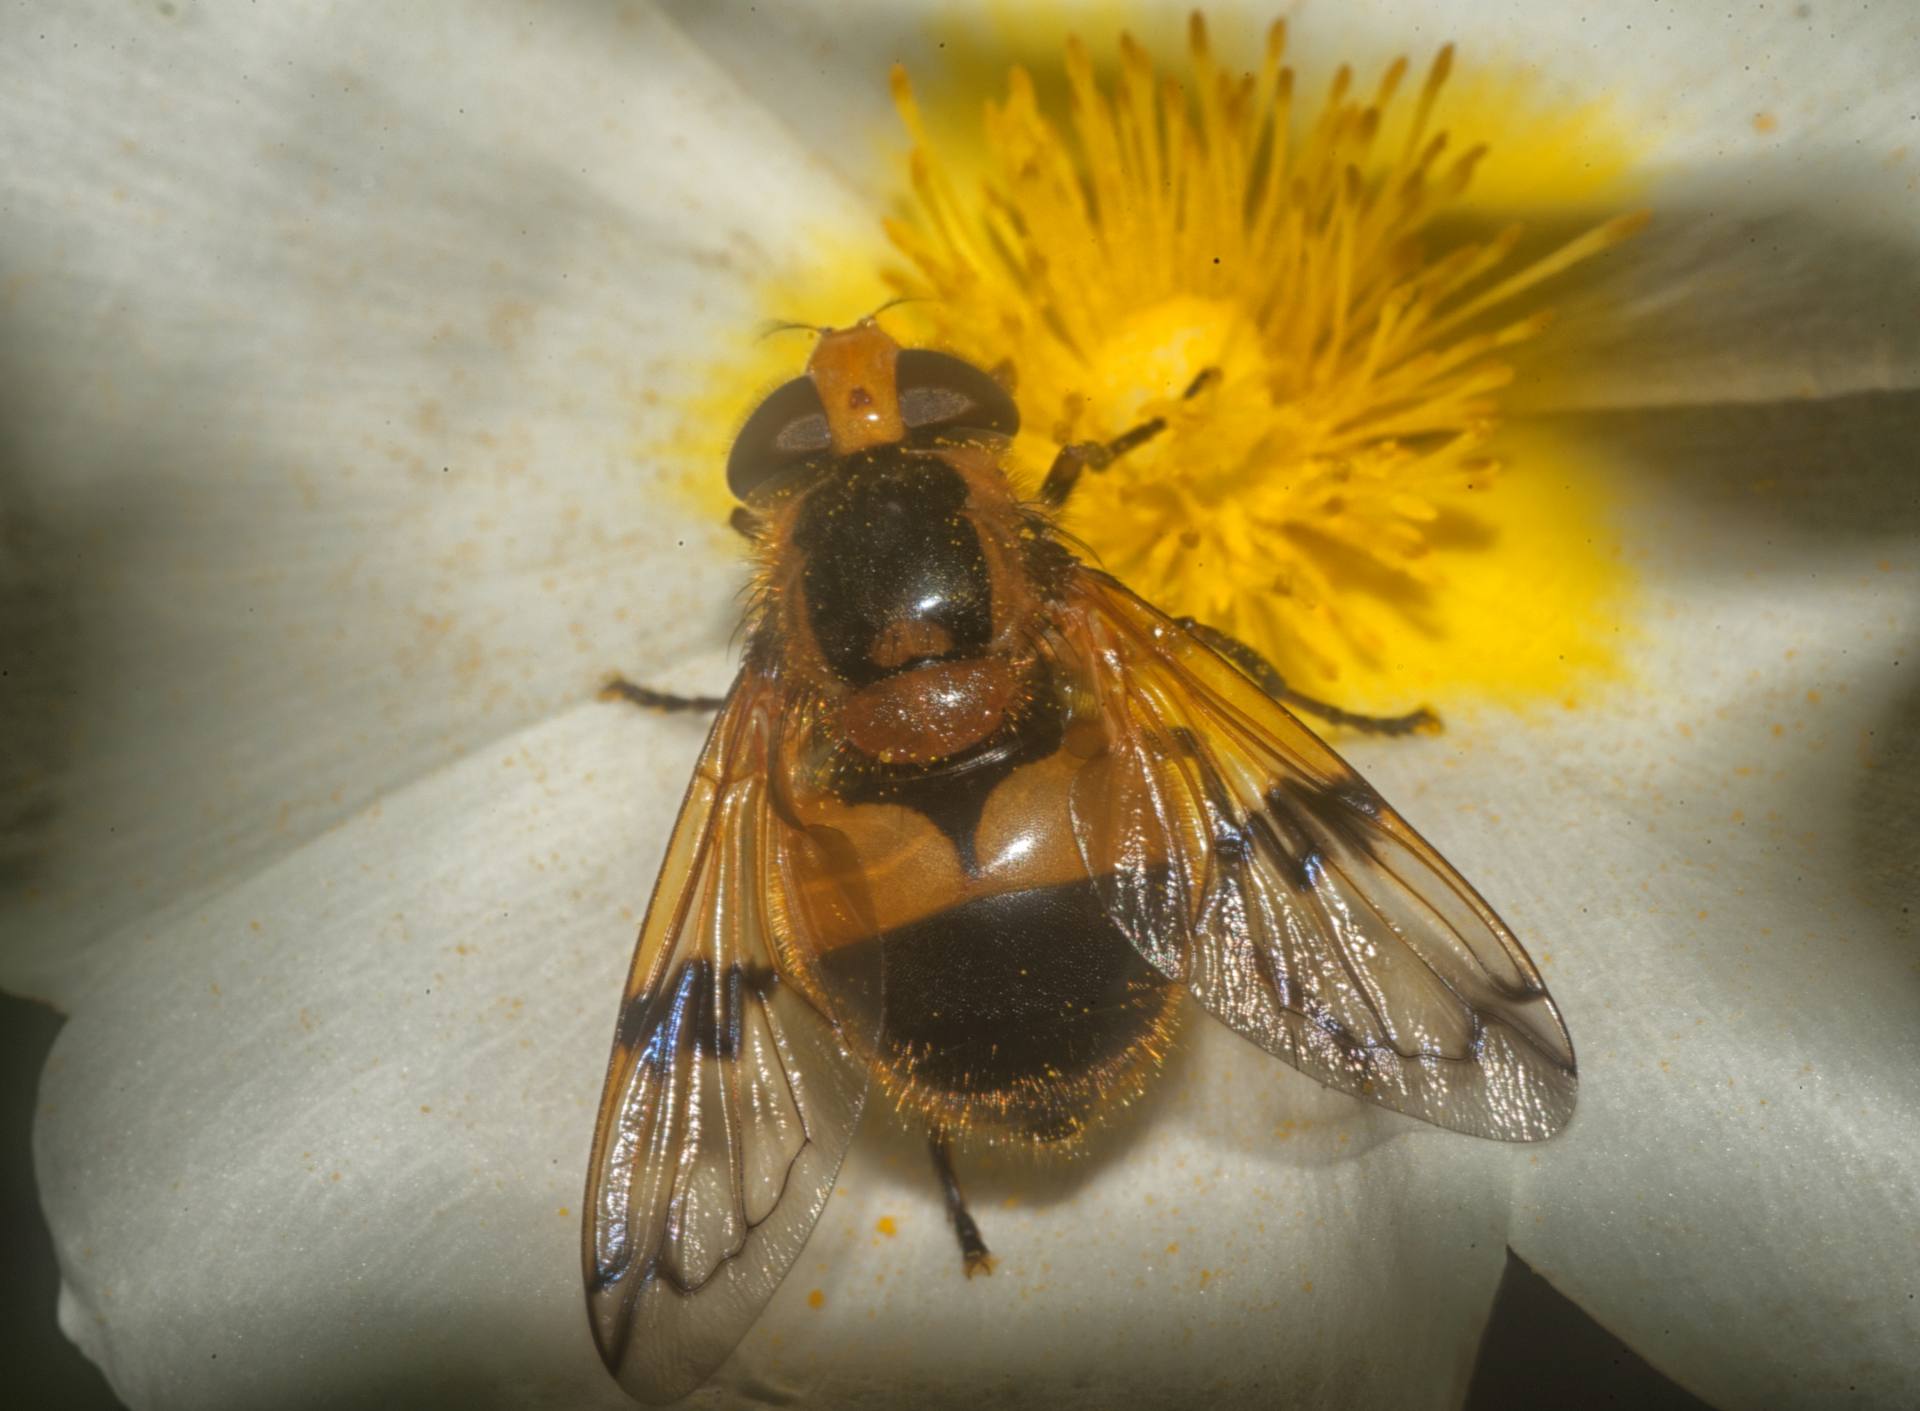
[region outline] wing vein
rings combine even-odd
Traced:
[[[1557,1008],[1516,939],[1467,882],[1330,750],[1239,668],[1106,576],[1089,571],[1077,580],[1059,624],[1060,658],[1085,681],[1108,737],[1076,785],[1075,825],[1087,870],[1116,924],[1163,974],[1183,980],[1214,1017],[1321,1081],[1435,1123],[1498,1139],[1533,1140],[1553,1134],[1570,1116],[1578,1082]],[[1170,915],[1138,879],[1137,858],[1164,858],[1174,884],[1200,879],[1189,904]]]

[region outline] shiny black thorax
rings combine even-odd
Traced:
[[[992,590],[986,555],[966,510],[968,487],[960,475],[937,456],[892,445],[844,459],[830,479],[809,491],[792,533],[804,565],[801,574],[808,624],[831,671],[850,686],[859,687],[926,660],[978,655],[986,650],[994,634]],[[904,634],[932,645],[884,664],[875,658],[875,647],[888,632]]]

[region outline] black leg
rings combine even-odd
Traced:
[[[950,1217],[962,1250],[964,1273],[970,1279],[976,1273],[992,1274],[995,1262],[983,1241],[977,1226],[967,1208],[952,1165],[950,1140],[945,1132],[936,1130],[929,1137],[930,1152],[936,1172],[942,1184]]]
[[[1061,447],[1042,485],[1039,499],[1050,508],[1058,508],[1066,501],[1084,470],[1102,471],[1116,459],[1152,439],[1167,428],[1164,418],[1155,417],[1134,427],[1108,442],[1082,442]],[[1198,373],[1182,395],[1182,401],[1190,399],[1219,377],[1219,369],[1207,368]]]
[[[682,696],[657,691],[638,685],[617,676],[610,679],[598,692],[600,699],[625,701],[639,707],[670,712],[715,710],[724,704],[724,697]]]
[[[1291,689],[1278,671],[1261,653],[1230,635],[1190,617],[1178,618],[1177,624],[1235,664],[1272,698],[1332,723],[1372,733],[1395,735],[1439,729],[1440,723],[1436,714],[1425,708],[1394,716],[1374,716],[1355,713]]]

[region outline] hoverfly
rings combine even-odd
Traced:
[[[1569,1036],[1534,964],[1485,901],[1287,706],[1393,732],[1431,717],[1359,718],[1291,691],[1261,655],[1202,624],[1170,618],[1073,554],[1051,519],[1078,479],[1165,429],[1151,420],[1111,442],[1066,446],[1033,503],[1013,494],[999,461],[1020,420],[1010,393],[989,373],[948,353],[900,346],[871,319],[821,335],[805,371],[759,405],[732,446],[727,477],[759,559],[742,669],[724,702],[682,701],[620,682],[609,690],[646,705],[720,705],[674,828],[622,999],[589,1165],[582,1254],[592,1332],[607,1366],[633,1396],[660,1402],[687,1394],[727,1357],[793,1264],[821,1213],[871,1088],[925,1128],[968,1275],[992,1267],[952,1169],[955,1138],[1062,1147],[1144,1087],[1187,998],[1254,1043],[1327,1085],[1462,1133],[1521,1142],[1551,1137],[1572,1115],[1577,1074]]]

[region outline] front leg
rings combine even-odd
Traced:
[[[1297,691],[1290,687],[1272,663],[1255,649],[1228,634],[1190,617],[1177,618],[1178,625],[1231,661],[1276,701],[1333,723],[1376,734],[1393,735],[1437,731],[1440,727],[1439,717],[1425,707],[1400,715],[1380,716],[1355,713]]]
[[[1057,509],[1067,500],[1085,470],[1102,471],[1116,459],[1161,434],[1168,426],[1164,418],[1155,417],[1136,426],[1107,442],[1080,442],[1061,447],[1041,487],[1039,499],[1050,508]],[[1182,394],[1182,401],[1189,400],[1220,377],[1218,368],[1207,368],[1198,373]]]

